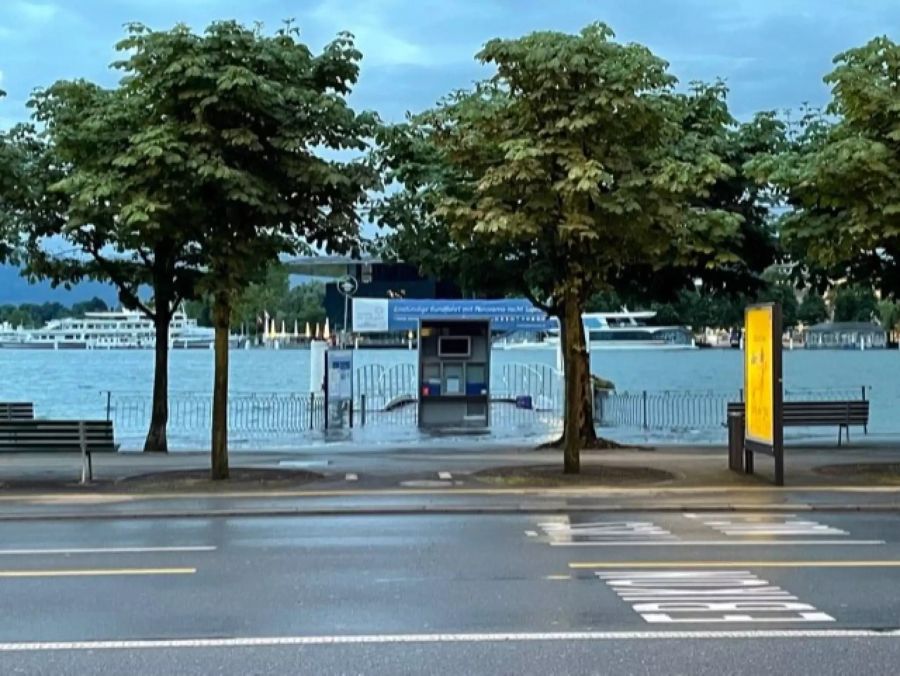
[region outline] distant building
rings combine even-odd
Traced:
[[[887,332],[880,326],[874,323],[860,322],[828,322],[809,327],[805,333],[806,349],[885,349],[888,345],[888,339]]]
[[[353,258],[348,256],[327,256],[323,255],[298,258],[284,262],[290,273],[326,279],[324,307],[332,329],[341,329],[344,325],[345,298],[337,288],[337,280],[345,275],[353,276],[359,284],[354,298],[460,299],[462,293],[456,284],[420,275],[416,267],[405,263],[386,262],[374,257]],[[348,313],[348,324],[353,323]]]

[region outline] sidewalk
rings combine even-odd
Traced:
[[[405,446],[372,450],[349,447],[317,448],[307,452],[232,452],[229,463],[236,476],[247,469],[275,472],[272,481],[174,482],[172,473],[194,471],[203,478],[209,467],[209,453],[95,455],[93,485],[79,486],[80,459],[76,456],[14,455],[0,457],[0,518],[76,517],[88,513],[93,516],[288,514],[334,514],[350,512],[404,513],[422,511],[469,512],[539,510],[602,510],[859,509],[900,510],[900,445],[872,441],[840,449],[833,447],[788,447],[785,456],[786,488],[772,486],[772,459],[760,455],[755,477],[728,471],[725,448],[664,447],[652,449],[583,452],[582,466],[591,479],[570,483],[561,475],[561,453],[519,446],[477,444],[429,448]],[[535,467],[560,468],[550,483],[531,480]],[[890,473],[859,472],[860,462],[890,468]],[[825,466],[840,466],[829,474],[822,471]]]

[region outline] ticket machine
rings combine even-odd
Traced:
[[[419,426],[423,428],[488,428],[490,415],[490,320],[428,320],[422,319],[419,324],[419,377],[418,416]]]

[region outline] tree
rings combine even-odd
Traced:
[[[774,302],[780,304],[782,312],[782,321],[784,328],[791,328],[797,325],[798,320],[799,302],[797,296],[797,291],[792,281],[791,274],[782,272],[777,268],[770,268],[762,276],[764,285],[755,296],[755,302]]]
[[[483,274],[492,270],[560,321],[565,371],[564,471],[579,472],[581,448],[597,440],[589,414],[591,391],[582,315],[588,299],[599,291],[615,289],[625,270],[660,268],[669,265],[689,266],[704,255],[711,264],[735,260],[726,245],[737,235],[740,216],[701,204],[709,187],[731,171],[715,150],[730,118],[724,105],[724,88],[697,86],[687,95],[674,93],[675,80],[664,62],[642,46],[617,44],[606,26],[596,23],[575,36],[541,31],[517,40],[490,40],[477,58],[496,69],[495,75],[468,92],[455,93],[433,110],[413,120],[414,131],[395,145],[393,161],[398,177],[412,179],[394,203],[402,217],[389,224],[404,227],[403,208],[425,198],[431,225],[447,232],[459,251],[477,250],[474,260],[486,261]]]
[[[877,299],[871,288],[855,285],[843,285],[836,289],[834,301],[834,322],[870,322],[877,314]]]
[[[890,332],[895,331],[900,324],[900,304],[895,301],[887,301],[879,301],[877,308],[878,317],[881,325],[886,331]]]
[[[82,317],[89,312],[106,312],[110,310],[105,301],[97,297],[93,297],[92,300],[74,303],[71,308],[71,314],[76,317]]]
[[[263,333],[263,327],[261,321],[266,314],[280,326],[283,321],[292,328],[295,322],[300,325],[320,323],[325,320],[324,298],[325,294],[324,284],[320,282],[309,282],[290,288],[289,272],[280,262],[269,266],[261,280],[250,284],[239,294],[232,312],[232,325],[246,327],[249,333]],[[212,311],[212,300],[207,297],[189,304],[189,310],[192,316],[198,317],[203,325],[211,325]]]
[[[19,235],[14,211],[15,207],[9,197],[18,192],[22,177],[22,160],[13,134],[6,132],[0,135],[0,264],[4,263],[12,256],[18,243]],[[0,90],[0,99],[6,94]]]
[[[278,318],[282,318],[290,324],[296,322],[301,326],[308,324],[318,324],[325,321],[326,315],[324,304],[325,294],[325,285],[319,282],[310,282],[295,287],[289,290],[286,296],[279,305]]]
[[[165,147],[178,149],[172,163],[158,166],[159,177],[179,196],[172,208],[198,248],[205,274],[199,289],[212,300],[215,335],[215,365],[212,424],[212,479],[229,478],[227,447],[228,348],[232,313],[242,289],[261,278],[281,253],[297,254],[319,249],[347,252],[356,246],[360,207],[366,202],[366,191],[377,186],[375,175],[364,162],[324,158],[322,151],[363,151],[377,123],[373,116],[354,112],[346,100],[357,78],[360,55],[349,35],[343,34],[317,54],[298,41],[298,31],[290,24],[270,35],[231,21],[212,23],[201,36],[180,25],[169,31],[156,32],[136,23],[128,27],[129,35],[119,46],[128,56],[118,66],[126,75],[127,88],[142,101],[144,135],[165,140]]]
[[[807,326],[814,325],[826,321],[828,317],[828,310],[824,298],[810,289],[806,294],[801,301],[798,308],[797,315],[798,321]]]
[[[809,110],[798,123],[792,146],[788,151],[755,160],[749,167],[758,178],[771,182],[785,198],[790,209],[782,218],[781,229],[787,247],[822,282],[845,278],[879,288],[886,298],[900,295],[900,107],[897,103],[900,86],[900,45],[885,37],[879,37],[860,47],[836,55],[835,68],[824,80],[832,87],[832,99],[824,116]]]
[[[35,124],[19,128],[18,143],[28,176],[15,196],[19,226],[27,232],[27,273],[68,287],[87,277],[115,284],[123,306],[143,312],[155,325],[155,351],[152,413],[144,450],[167,452],[169,327],[173,315],[183,300],[193,297],[200,273],[194,245],[176,209],[183,195],[174,191],[171,173],[178,172],[188,181],[183,162],[185,146],[177,144],[170,131],[144,125],[151,96],[128,77],[116,89],[105,89],[84,81],[61,81],[35,93],[30,102]],[[49,239],[64,240],[74,253],[63,257],[48,252],[45,242]],[[139,292],[145,285],[153,291],[152,301],[142,298]]]

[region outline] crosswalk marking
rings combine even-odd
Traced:
[[[709,515],[699,516],[695,514],[683,514],[687,518],[697,520],[707,526],[725,535],[741,537],[746,536],[849,536],[847,531],[811,520],[798,518],[793,514],[780,514],[776,515],[762,514],[727,515]]]
[[[670,542],[679,540],[671,532],[649,521],[602,521],[571,523],[567,520],[540,522],[537,527],[549,538],[551,545],[561,546],[584,544],[619,543]]]
[[[800,601],[796,596],[746,570],[688,570],[670,569],[661,571],[627,570],[594,573],[603,581],[624,601],[629,604],[648,623],[682,623],[831,622],[835,619],[811,605]]]

